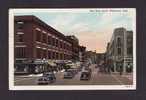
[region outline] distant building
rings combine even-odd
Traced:
[[[85,57],[86,47],[82,46],[79,46],[79,60],[80,62],[84,62],[86,58]]]
[[[87,59],[90,63],[95,64],[96,64],[96,52],[90,51],[86,51],[85,55],[86,57],[86,61]]]
[[[96,63],[99,64],[105,62],[105,53],[96,53]]]
[[[110,67],[113,72],[119,71],[118,72],[122,70],[124,72],[130,72],[132,71],[133,63],[133,33],[132,31],[128,31],[124,28],[117,28],[115,29],[110,42],[107,44],[106,57],[107,66]]]
[[[78,38],[73,35],[69,35],[71,36],[66,36],[66,37],[69,41],[71,43],[72,47],[71,50],[72,48],[72,60],[75,61],[79,61],[79,40],[77,39]]]

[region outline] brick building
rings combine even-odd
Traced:
[[[79,40],[77,39],[78,38],[73,35],[70,36],[66,36],[66,37],[70,42],[72,45],[72,60],[75,61],[79,61]]]
[[[37,68],[42,70],[44,66],[43,67],[42,62],[47,62],[50,60],[55,60],[53,61],[60,60],[70,60],[78,58],[78,50],[77,46],[79,45],[78,42],[77,38],[71,38],[74,36],[66,36],[61,33],[45,23],[38,18],[34,16],[15,16],[14,19],[15,19],[14,26],[14,30],[15,36],[14,34],[15,48],[14,52],[15,56],[15,71],[26,71],[30,70],[30,67],[25,65],[23,67],[22,65],[24,62],[28,64],[29,63],[40,63],[36,66],[34,67],[34,71]]]

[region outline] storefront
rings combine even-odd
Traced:
[[[35,74],[43,72],[45,69],[45,67],[43,63],[16,63],[14,68],[15,70],[15,74],[33,74],[31,73]]]

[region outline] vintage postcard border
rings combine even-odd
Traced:
[[[135,22],[133,24],[133,56],[133,85],[72,85],[64,86],[66,85],[48,86],[14,86],[14,13],[17,12],[39,12],[37,11],[44,12],[48,12],[46,11],[52,12],[56,12],[60,11],[65,12],[86,12],[88,10],[97,10],[101,8],[84,8],[80,9],[79,8],[67,9],[37,9],[39,8],[34,9],[36,10],[27,8],[28,9],[22,9],[24,8],[19,9],[11,8],[13,9],[9,9],[9,27],[9,90],[135,90],[136,88],[136,8],[102,8],[103,9],[126,9],[132,11],[134,16],[133,17]]]

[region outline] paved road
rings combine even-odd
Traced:
[[[90,67],[92,71],[91,79],[89,80],[80,80],[80,78],[81,72],[78,72],[73,79],[64,79],[63,76],[63,72],[60,72],[56,73],[56,82],[49,84],[50,85],[131,85],[132,83],[132,81],[125,77],[121,76],[118,74],[108,74],[102,73],[98,71],[98,68],[95,68],[94,65],[91,65]],[[39,77],[40,76],[33,76],[29,77],[25,76],[15,76],[14,82],[15,80],[15,85],[37,85],[37,82],[36,82]]]

